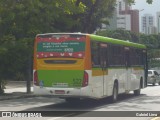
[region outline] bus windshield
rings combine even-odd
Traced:
[[[38,35],[36,40],[37,42],[37,58],[69,58],[84,58],[85,54],[85,41],[86,39],[84,35],[78,35],[60,34],[52,34],[50,35]]]

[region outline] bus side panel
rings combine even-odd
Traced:
[[[112,95],[113,90],[113,86],[116,79],[118,82],[118,93],[124,93],[125,91],[125,87],[126,83],[125,85],[126,79],[126,71],[125,67],[110,67],[108,71],[109,71],[108,74],[108,80],[106,81],[109,81],[108,88],[108,96]]]
[[[92,93],[94,97],[98,98],[102,98],[103,96],[103,91],[104,93],[103,88],[103,83],[104,85],[103,80],[103,73],[102,68],[92,68],[92,82],[91,86],[92,90],[93,93]]]
[[[142,87],[145,85],[143,85],[145,81],[143,80],[145,80],[144,69],[143,67],[134,67],[133,66],[132,71],[131,81],[134,81],[132,82],[134,87],[133,86],[132,90],[136,90],[140,88],[140,81],[142,77],[143,82]]]

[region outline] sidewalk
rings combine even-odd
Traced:
[[[27,92],[27,88],[25,87],[21,87],[17,88],[14,88],[4,89],[5,93],[26,93]],[[33,87],[31,87],[31,92],[33,92]]]
[[[31,93],[27,93],[26,81],[7,81],[6,89],[4,89],[4,94],[0,95],[0,101],[4,100],[17,99],[24,98],[33,97],[37,97],[42,95],[37,95],[33,94],[33,83],[31,80]]]
[[[37,96],[33,94],[33,87],[31,87],[31,93],[27,93],[27,91],[26,87],[21,87],[17,88],[11,88],[7,89],[9,88],[3,90],[5,91],[4,94],[0,95],[0,101],[5,100],[15,99],[22,98],[33,97]]]

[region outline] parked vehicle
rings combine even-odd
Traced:
[[[148,83],[154,85],[157,83],[160,85],[160,74],[157,74],[159,73],[155,70],[148,70]]]

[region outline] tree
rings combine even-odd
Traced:
[[[80,31],[86,33],[92,33],[99,27],[101,27],[102,23],[107,23],[107,18],[111,17],[112,14],[114,9],[115,9],[115,4],[116,0],[78,0],[81,1],[86,7],[86,9],[84,13],[77,15],[74,16],[75,19],[80,22],[80,24],[76,26],[76,24],[73,28],[74,31]]]
[[[130,4],[135,3],[135,0],[127,0]],[[145,1],[149,4],[152,4],[153,0],[147,0]]]
[[[0,31],[0,34],[3,35],[10,33],[16,37],[16,39],[22,38],[30,36],[34,37],[36,33],[53,32],[59,31],[59,29],[53,26],[58,23],[54,22],[63,19],[68,15],[74,14],[81,13],[84,11],[85,6],[80,2],[80,3],[76,8],[75,5],[76,0],[46,0],[48,1],[40,0],[16,0],[12,1],[8,0],[2,0],[1,3],[1,12],[0,17],[2,21],[0,25],[1,28],[3,28],[3,31]]]
[[[150,49],[155,49],[159,48],[160,43],[158,39],[159,39],[158,36],[159,35],[152,34],[154,35],[150,35],[140,34],[140,43],[144,44]]]
[[[145,1],[149,4],[152,4],[153,0],[147,0]]]
[[[0,3],[0,43],[1,41],[0,48],[0,92],[3,92],[2,87],[2,80],[4,79],[8,79],[16,77],[17,73],[22,73],[25,77],[28,66],[29,56],[33,56],[33,45],[34,37],[35,37],[37,33],[41,33],[52,32],[60,31],[61,29],[54,27],[54,26],[58,20],[63,19],[68,15],[84,13],[85,7],[80,1],[77,6],[75,5],[77,1],[78,0],[45,0],[47,1],[41,0],[12,0],[14,1],[6,0],[1,0]],[[70,19],[67,21],[71,20],[71,23],[73,23],[74,19]],[[67,24],[70,28],[71,27],[67,22],[66,26]]]

